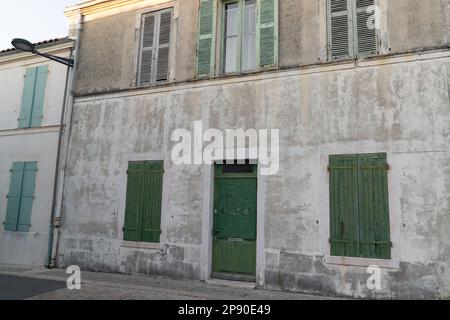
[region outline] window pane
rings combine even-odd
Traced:
[[[256,69],[256,0],[245,0],[244,21],[244,34],[242,50],[242,71],[252,70]]]
[[[238,3],[232,3],[225,6],[225,63],[224,70],[226,73],[238,71],[238,50],[237,52],[238,44],[238,28],[239,24],[238,21],[239,14]]]

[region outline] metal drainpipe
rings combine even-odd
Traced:
[[[52,209],[51,213],[50,226],[48,246],[47,267],[50,268],[51,266],[51,259],[53,246],[54,232],[54,225],[57,203],[57,195],[59,178],[59,170],[61,159],[61,152],[63,139],[64,129],[64,122],[65,114],[67,103],[67,95],[69,83],[70,69],[71,69],[68,65],[67,69],[65,85],[65,89],[61,114],[59,134],[57,154],[54,179],[53,196]],[[74,56],[73,55],[73,48],[71,48],[70,53],[70,57]]]
[[[66,81],[66,90],[64,96],[64,104],[61,117],[60,131],[57,160],[55,172],[55,178],[53,198],[49,237],[47,263],[47,268],[52,268],[56,267],[56,262],[59,245],[59,236],[61,224],[61,216],[65,171],[67,163],[68,148],[68,144],[70,137],[73,108],[73,98],[74,82],[76,78],[76,71],[78,63],[78,54],[79,50],[82,25],[82,14],[80,14],[77,26],[77,32],[76,36],[75,51],[71,50],[71,53],[75,59],[72,73],[69,67],[68,69]],[[69,115],[67,122],[65,119],[66,115]],[[69,97],[66,96],[69,91]],[[64,162],[62,167],[60,164]],[[69,76],[71,72],[71,78]]]

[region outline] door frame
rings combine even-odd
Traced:
[[[202,235],[200,273],[201,280],[206,281],[211,280],[212,270],[213,237],[214,201],[214,182],[215,178],[214,174],[215,162],[223,159],[215,159],[212,163],[203,165],[202,172],[203,179],[202,228]],[[260,167],[258,167],[257,182],[257,228],[256,251],[256,286],[260,288],[265,288],[265,249],[264,245],[265,237],[266,200],[265,198],[267,187],[267,182],[266,177],[260,175]],[[250,158],[251,161],[258,161],[254,158]],[[235,159],[239,161],[244,159]]]

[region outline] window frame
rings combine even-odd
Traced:
[[[328,157],[328,179],[329,189],[328,193],[329,201],[329,210],[328,214],[329,222],[329,250],[331,260],[338,260],[343,258],[386,261],[393,261],[393,236],[391,222],[392,218],[391,205],[391,199],[389,179],[389,172],[390,168],[387,153],[379,152],[381,153],[366,153],[344,154],[330,154]],[[388,257],[377,257],[367,256],[361,248],[361,244],[367,245],[368,243],[361,239],[361,230],[364,230],[363,222],[365,217],[362,218],[365,204],[360,202],[364,197],[362,171],[365,167],[360,167],[361,162],[367,161],[370,157],[374,157],[385,160],[386,164],[386,181],[385,190],[386,194],[377,194],[386,200],[384,211],[376,212],[380,219],[386,219],[383,215],[387,214],[386,230],[389,240],[385,241],[380,241],[379,245],[385,245],[389,244],[388,253]],[[353,221],[353,228],[356,228],[358,239],[356,243],[358,255],[339,255],[333,254],[333,229],[337,226],[333,225],[334,220],[333,215],[338,213],[332,210],[332,174],[336,173],[331,170],[344,168],[332,168],[332,162],[336,160],[348,160],[352,158],[356,159],[355,165],[357,180],[352,182],[356,183],[354,187],[356,192],[353,196],[352,202],[356,202],[355,212],[357,221]],[[377,167],[380,169],[383,167]],[[334,239],[335,241],[340,239]]]
[[[352,60],[363,58],[376,56],[380,54],[380,30],[375,30],[375,53],[360,53],[358,48],[357,19],[357,11],[358,9],[356,3],[357,0],[347,0],[347,11],[351,13],[347,16],[349,32],[348,36],[349,46],[349,54],[347,57],[343,56],[334,58],[333,56],[332,43],[332,23],[331,0],[327,0],[326,6],[327,20],[327,43],[328,59],[329,61]],[[379,0],[374,0],[374,6],[379,7]]]
[[[258,35],[259,23],[259,1],[255,0],[255,5],[256,9],[255,14],[255,19],[256,23],[255,28],[255,63],[256,67],[254,69],[242,70],[242,53],[244,33],[245,5],[245,0],[222,0],[220,6],[221,15],[220,35],[221,39],[220,44],[220,65],[219,69],[221,74],[226,75],[242,74],[255,72],[259,70],[258,63],[259,47],[260,43]],[[238,3],[238,35],[237,56],[237,70],[232,72],[225,72],[226,64],[226,46],[225,42],[226,28],[226,6],[233,3]]]
[[[163,222],[163,214],[165,203],[165,160],[129,160],[127,163],[127,167],[125,183],[125,189],[123,213],[123,227],[121,236],[121,240],[124,246],[135,247],[140,247],[147,248],[158,249],[162,243],[163,232],[162,228]],[[139,240],[128,240],[126,231],[127,225],[127,214],[129,201],[130,199],[128,198],[130,183],[129,178],[130,180],[129,171],[132,164],[137,165],[143,165],[147,164],[160,165],[162,177],[161,178],[161,199],[159,217],[159,223],[160,233],[158,237],[158,242],[149,241],[145,241],[142,237],[142,233],[144,229],[143,221],[141,221],[140,232],[141,232],[141,236]],[[144,220],[146,216],[143,212],[140,220]]]
[[[10,185],[8,190],[6,210],[5,219],[3,223],[4,227],[4,231],[10,232],[14,232],[29,233],[32,226],[32,220],[33,208],[35,204],[36,190],[37,185],[38,161],[25,161],[21,162],[14,162],[10,171]],[[11,196],[13,181],[13,174],[15,170],[15,166],[19,166],[17,165],[21,166],[20,185],[20,195],[17,200],[19,203],[17,210],[15,214],[15,225],[9,229],[7,228],[10,206]],[[31,184],[32,188],[32,194],[28,195],[24,195],[24,189],[26,188],[24,185],[27,177],[27,172],[32,172],[31,175],[33,179]],[[31,205],[28,209],[28,211],[22,211],[22,203],[25,198],[31,198]],[[24,216],[24,214],[26,219],[24,223],[20,223]],[[30,169],[27,167],[29,166],[33,167]]]
[[[146,12],[139,14],[140,18],[140,30],[138,50],[137,73],[136,81],[137,87],[149,87],[169,83],[171,78],[171,73],[170,68],[172,60],[172,43],[174,28],[173,29],[174,13],[173,6],[152,11]],[[170,36],[169,43],[163,45],[163,48],[167,47],[169,51],[168,56],[168,66],[167,79],[163,80],[157,81],[157,68],[159,60],[159,51],[160,47],[159,38],[161,26],[161,15],[166,12],[171,12]],[[154,16],[155,18],[153,36],[152,56],[151,77],[150,82],[141,82],[142,60],[144,49],[143,45],[144,41],[144,35],[145,19],[150,16]]]

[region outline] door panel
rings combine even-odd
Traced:
[[[234,280],[249,280],[254,281],[256,270],[256,237],[257,201],[257,185],[256,166],[252,166],[252,170],[248,171],[248,166],[243,165],[242,170],[227,170],[227,166],[217,165],[215,179],[214,224],[213,230],[214,234],[213,249],[213,277],[228,278]]]

